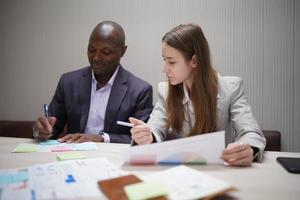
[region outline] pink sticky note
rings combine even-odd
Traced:
[[[55,147],[51,148],[51,152],[59,152],[68,151],[72,151],[73,149],[69,147],[65,146],[57,146],[59,147]]]

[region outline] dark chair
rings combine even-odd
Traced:
[[[266,146],[265,150],[268,151],[281,151],[281,133],[279,131],[275,130],[263,130],[263,133],[266,139]]]
[[[0,136],[9,137],[14,137],[29,138],[33,138],[32,134],[32,130],[34,122],[32,121],[11,121],[4,120],[0,121]]]

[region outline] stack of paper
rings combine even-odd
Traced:
[[[167,189],[168,193],[168,199],[178,199],[182,200],[189,199],[200,199],[206,197],[210,198],[214,196],[219,195],[228,191],[235,190],[235,189],[231,184],[221,180],[208,175],[204,173],[182,165],[180,166],[174,167],[170,169],[152,174],[142,177],[141,177],[143,181],[148,182],[159,182],[165,185]]]
[[[63,199],[94,198],[101,199],[105,198],[102,192],[98,188],[98,181],[125,175],[128,174],[104,158],[99,158],[95,159],[89,159],[65,161],[33,166],[26,169],[22,169],[0,170],[0,200],[11,199]]]

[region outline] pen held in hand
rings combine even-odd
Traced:
[[[44,113],[45,117],[49,120],[48,106],[47,104],[44,104]]]
[[[134,124],[128,123],[129,122],[120,121],[115,122],[119,125],[130,127],[132,127],[130,128],[134,127]]]
[[[49,119],[49,115],[48,106],[47,104],[44,104],[43,109],[44,107],[44,115],[47,119],[49,122],[50,123]],[[49,132],[52,132],[53,131],[51,125],[50,126],[48,129]]]

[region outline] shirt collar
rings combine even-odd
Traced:
[[[106,85],[106,86],[109,85],[107,86],[112,86],[113,84],[119,69],[119,65],[115,71]],[[96,83],[98,83],[94,75],[93,69],[92,71],[92,83],[98,84]]]
[[[184,105],[185,104],[189,101],[190,101],[190,98],[189,97],[187,85],[183,82],[183,88],[184,96],[182,101]]]

